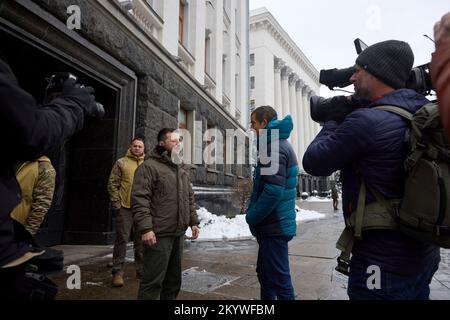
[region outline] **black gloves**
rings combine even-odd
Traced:
[[[74,100],[83,110],[85,116],[96,116],[97,111],[97,103],[95,102],[94,89],[91,87],[84,87],[77,83],[75,79],[70,78],[64,81],[62,96],[70,98]]]

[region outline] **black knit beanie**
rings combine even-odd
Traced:
[[[356,64],[377,78],[381,81],[395,89],[404,88],[411,72],[414,61],[414,55],[411,48],[408,43],[396,40],[387,40],[370,46],[360,53],[356,60]]]

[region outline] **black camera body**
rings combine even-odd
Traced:
[[[312,96],[310,99],[310,110],[312,120],[321,123],[331,120],[342,122],[346,115],[361,103],[359,106],[364,106],[365,102],[352,99],[348,99],[344,96],[338,96],[326,99],[318,96]],[[319,83],[326,85],[331,91],[337,87],[342,88],[351,85],[350,79],[356,69],[352,67],[341,69],[329,69],[320,71]],[[425,96],[429,94],[433,89],[429,69],[429,63],[413,68],[407,81],[406,88],[412,89]],[[356,38],[354,42],[357,53],[360,54],[367,46],[364,42]]]
[[[76,82],[78,82],[78,78],[74,75],[68,72],[57,72],[48,79],[48,84],[45,90],[45,98],[47,102],[48,102],[62,95],[64,82],[68,79],[72,79]],[[102,118],[105,114],[105,110],[102,104],[96,101],[94,103],[94,110],[90,116],[94,118]],[[83,83],[78,85],[81,87],[84,87]]]
[[[320,75],[319,82],[327,86],[330,90],[334,90],[335,87],[343,88],[347,86],[352,85],[350,79],[356,69],[353,67],[342,69],[329,69],[320,71]],[[429,63],[423,65],[415,67],[412,70],[406,84],[406,88],[412,89],[425,96],[429,94],[433,89],[430,76],[429,69]]]

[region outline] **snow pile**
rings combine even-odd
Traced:
[[[204,208],[201,208],[197,210],[198,217],[200,221],[200,234],[198,239],[234,239],[238,238],[251,237],[251,233],[245,220],[245,215],[238,215],[234,218],[231,219],[224,216],[218,216],[213,214]],[[187,236],[191,236],[191,232],[190,227],[186,233]]]
[[[200,208],[197,212],[200,222],[200,231],[199,240],[210,240],[233,239],[249,238],[252,237],[249,227],[245,220],[245,215],[238,215],[231,219],[224,216],[218,216],[213,214],[204,208]],[[297,215],[296,220],[298,222],[308,221],[321,219],[325,217],[325,215],[315,211],[299,209],[297,205],[296,208]],[[191,229],[189,228],[186,233],[187,236],[191,236]]]
[[[302,201],[315,202],[330,202],[333,200],[329,198],[316,197],[312,196],[313,197],[309,197],[308,199]]]
[[[296,220],[298,222],[302,222],[314,220],[317,220],[325,218],[326,215],[315,211],[309,210],[300,209],[300,213],[297,209],[297,213]],[[296,210],[298,207],[299,206],[296,206]]]

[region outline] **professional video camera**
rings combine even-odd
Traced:
[[[368,102],[355,99],[353,96],[336,96],[328,99],[318,96],[312,96],[310,99],[311,120],[322,123],[331,120],[342,122],[349,113],[357,107],[367,105]],[[336,87],[343,88],[351,85],[350,79],[354,72],[354,67],[342,69],[335,69],[321,70],[320,75],[319,82],[325,85],[331,90],[335,90]],[[405,88],[412,89],[425,96],[430,94],[431,90],[433,90],[429,71],[429,63],[413,68]],[[368,47],[363,41],[358,38],[354,42],[357,54],[360,54],[364,49]]]
[[[74,75],[68,72],[57,72],[48,79],[48,84],[45,90],[45,98],[48,102],[62,95],[63,85],[66,80],[70,78],[78,82],[78,78]],[[90,117],[97,118],[101,118],[105,115],[105,111],[103,105],[96,101],[95,101],[94,105],[95,105],[94,109]],[[80,87],[84,87],[84,85],[79,83]]]

